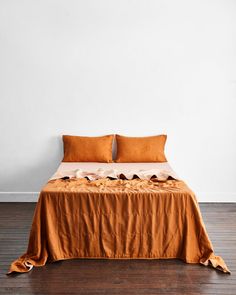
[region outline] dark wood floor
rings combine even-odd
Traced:
[[[218,271],[204,266],[186,264],[180,261],[172,260],[70,260],[48,264],[44,267],[34,269],[29,273],[9,276],[5,275],[11,262],[25,252],[35,203],[0,203],[0,294],[95,294],[201,294],[236,294],[236,204],[201,204],[202,213],[209,234],[215,248],[215,252],[223,257],[231,271],[232,275],[225,275]]]

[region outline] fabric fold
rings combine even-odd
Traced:
[[[130,170],[124,169],[125,170],[119,169],[120,170],[114,169],[106,169],[100,168],[95,170],[87,170],[79,169],[59,171],[56,172],[51,179],[52,180],[64,178],[76,178],[81,179],[86,178],[91,181],[106,178],[119,179],[123,178],[124,179],[130,180],[134,178],[138,178],[144,180],[149,180],[155,178],[161,181],[165,181],[169,178],[178,179],[176,175],[172,170],[160,169],[157,168],[153,169],[128,169]]]
[[[224,273],[229,274],[231,273],[223,259],[219,256],[216,256],[213,254],[212,253],[208,259],[204,261],[200,261],[200,263],[206,266],[212,266],[212,267],[221,271]]]

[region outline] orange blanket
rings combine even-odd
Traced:
[[[228,269],[222,258],[214,255],[213,248],[206,231],[195,195],[183,181],[169,180],[165,182],[160,182],[153,180],[116,180],[102,179],[91,182],[85,179],[71,179],[67,180],[57,179],[48,182],[41,192],[35,211],[27,252],[11,264],[9,273],[16,272],[27,272],[34,266],[44,266],[46,262],[74,258],[87,258],[152,259],[164,259],[177,258],[189,263],[201,263],[205,265],[210,265],[223,271],[229,273]]]

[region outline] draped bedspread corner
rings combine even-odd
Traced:
[[[215,256],[213,252],[207,260],[202,259],[200,262],[202,264],[206,266],[212,266],[212,267],[221,271],[224,273],[228,274],[232,274],[231,273],[223,259],[219,256]]]
[[[45,202],[44,193],[43,190],[40,194],[35,210],[29,238],[27,252],[14,261],[13,261],[7,274],[11,274],[12,273],[17,272],[21,273],[28,272],[35,266],[42,266],[46,264],[48,257],[47,245],[46,236],[46,221],[48,217],[49,211],[45,210]]]

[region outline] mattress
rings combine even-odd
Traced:
[[[187,263],[198,263],[211,266],[229,274],[229,270],[221,257],[215,255],[212,244],[208,236],[195,195],[189,187],[176,174],[168,163],[61,163],[56,172],[41,191],[35,211],[27,250],[24,254],[11,264],[9,272],[29,272],[33,266],[42,266],[49,262],[73,258],[94,259],[179,259]],[[118,171],[116,175],[142,171],[155,171],[172,177],[168,177],[163,181],[159,181],[158,177],[141,179],[136,177],[129,179],[111,179],[107,177],[91,180],[85,177],[76,177],[76,170],[97,174],[97,171],[113,170]]]

